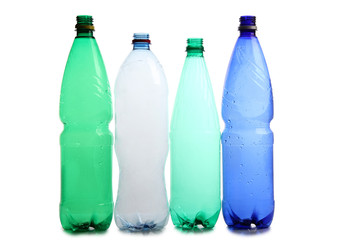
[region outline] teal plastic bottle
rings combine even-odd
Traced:
[[[60,119],[64,125],[64,129],[60,137],[61,153],[61,187],[60,220],[64,229],[73,231],[106,230],[110,225],[113,213],[112,184],[112,157],[113,137],[109,129],[109,123],[112,118],[112,104],[109,84],[104,64],[96,41],[93,35],[94,28],[91,16],[77,16],[77,34],[70,52],[63,78],[60,100]]]
[[[182,73],[178,89],[171,123],[170,136],[171,158],[171,191],[170,210],[173,223],[175,226],[187,229],[191,229],[200,225],[205,228],[211,228],[215,225],[221,208],[220,189],[220,132],[218,116],[209,76],[204,59],[203,54],[204,49],[202,44],[203,40],[199,38],[188,39],[187,54]]]

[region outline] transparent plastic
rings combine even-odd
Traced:
[[[242,27],[241,34],[236,43],[227,72],[223,96],[222,109],[222,116],[225,123],[225,129],[222,135],[223,165],[223,213],[225,221],[230,228],[266,228],[272,223],[274,208],[273,179],[273,133],[270,128],[270,123],[273,117],[273,99],[270,79],[265,59],[254,30]],[[251,16],[241,17],[241,24],[254,25],[255,18]]]
[[[134,49],[129,55],[120,68],[115,87],[115,149],[120,171],[119,185],[114,217],[116,224],[120,229],[134,231],[157,230],[162,228],[167,224],[169,216],[168,204],[164,178],[164,169],[168,151],[168,90],[166,78],[163,69],[156,57],[149,49],[149,42],[134,42]],[[135,39],[148,39],[148,34],[135,34]]]
[[[185,229],[195,228],[200,225],[205,228],[213,228],[219,216],[221,206],[220,193],[220,136],[219,121],[209,76],[203,55],[202,39],[188,39],[187,56],[184,65],[178,89],[173,113],[170,132],[171,156],[171,193],[170,208],[172,220],[174,225]]]
[[[112,185],[112,157],[113,137],[108,127],[112,117],[112,103],[109,84],[105,68],[97,43],[91,30],[80,29],[71,49],[64,73],[60,98],[60,118],[64,125],[64,129],[60,137],[61,153],[61,187],[60,220],[64,229],[74,231],[101,230],[105,230],[109,227],[112,220],[113,212]],[[83,19],[91,16],[79,16],[78,19]]]

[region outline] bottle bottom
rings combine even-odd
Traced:
[[[201,228],[210,229],[214,227],[217,221],[220,212],[220,208],[217,212],[213,213],[208,213],[203,211],[199,211],[194,217],[191,217],[187,216],[187,214],[183,212],[183,213],[178,212],[173,209],[170,210],[173,224],[177,227],[179,227],[183,229],[194,229]]]
[[[115,221],[118,228],[125,231],[139,232],[140,231],[158,231],[162,229],[167,224],[169,216],[169,213],[168,213],[158,217],[147,216],[139,214],[133,214],[129,216],[125,216],[117,215],[115,217]]]
[[[68,231],[78,232],[93,231],[104,231],[108,229],[111,223],[113,215],[113,202],[108,204],[99,204],[94,207],[82,209],[78,208],[79,209],[74,209],[69,207],[62,204],[60,206],[60,220],[63,228]]]
[[[261,229],[268,228],[271,224],[273,219],[274,211],[274,205],[272,206],[272,210],[267,213],[262,214],[256,209],[255,208],[248,218],[246,215],[244,217],[240,216],[239,215],[238,211],[236,212],[231,208],[229,203],[223,201],[223,213],[224,219],[229,228],[234,229]]]

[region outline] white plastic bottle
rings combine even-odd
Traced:
[[[139,231],[161,229],[167,224],[169,216],[169,210],[164,178],[164,169],[168,151],[168,90],[166,78],[162,67],[153,53],[149,49],[150,42],[148,34],[139,34],[135,33],[133,41],[133,50],[126,59],[121,67],[116,81],[115,90],[115,149],[120,171],[118,192],[114,216],[117,227],[124,230]]]

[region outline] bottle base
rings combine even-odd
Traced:
[[[273,219],[274,211],[274,206],[273,204],[272,211],[268,213],[270,214],[264,215],[266,217],[258,217],[258,211],[255,210],[251,215],[251,217],[245,218],[239,217],[232,209],[227,206],[228,204],[223,201],[223,213],[224,219],[229,228],[234,230],[235,229],[263,229],[268,228],[271,224]]]
[[[73,223],[62,224],[63,229],[67,231],[78,232],[98,231],[106,231],[109,227],[111,223],[111,220],[108,220],[108,219],[103,222],[97,224],[93,221],[75,224]],[[110,219],[112,219],[112,216],[110,216]]]
[[[220,211],[220,209],[209,217],[207,213],[201,212],[201,211],[196,214],[195,217],[191,218],[184,215],[179,214],[175,211],[171,209],[171,215],[173,223],[175,226],[181,228],[185,230],[195,229],[202,228],[206,229],[210,229],[214,227],[217,221]]]
[[[144,220],[144,217],[140,216],[142,217],[136,216],[138,217],[131,218],[131,220],[128,220],[128,218],[124,218],[118,215],[115,217],[115,221],[117,226],[120,230],[134,232],[156,231],[159,231],[164,228],[168,221],[169,213],[162,221],[146,220]]]
[[[271,224],[271,220],[269,223],[265,224],[264,222],[265,220],[263,219],[257,222],[252,219],[235,219],[235,223],[229,225],[228,223],[228,227],[231,229],[263,229],[268,228]]]
[[[93,212],[87,213],[73,212],[68,208],[64,206],[60,206],[60,219],[63,229],[69,231],[75,232],[98,231],[104,231],[108,229],[111,224],[113,215],[113,203],[108,205],[98,206],[99,212],[95,213]],[[100,212],[101,209],[105,212]]]

